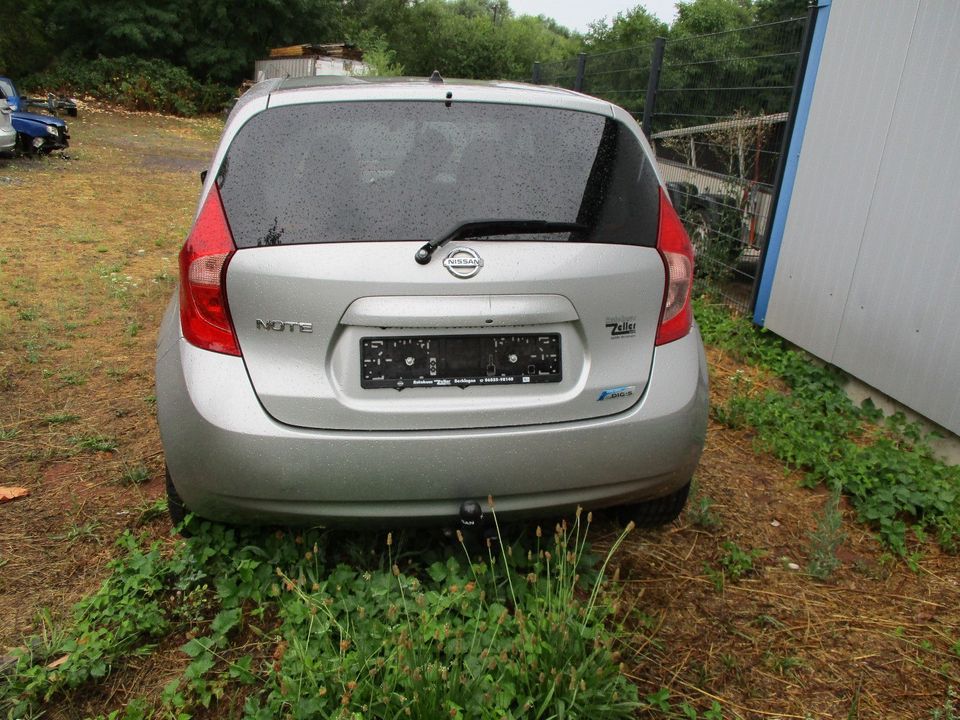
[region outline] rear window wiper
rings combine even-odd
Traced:
[[[453,227],[442,235],[427,242],[415,254],[416,261],[422,265],[428,264],[434,251],[447,242],[464,238],[516,234],[514,233],[533,234],[569,232],[582,233],[589,228],[584,224],[572,222],[559,222],[531,219],[481,219],[463,222]]]

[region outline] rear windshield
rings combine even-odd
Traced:
[[[655,245],[658,216],[657,179],[633,132],[610,118],[582,112],[509,105],[410,101],[325,103],[285,106],[265,110],[246,123],[232,142],[217,178],[237,247],[270,245],[358,241],[428,240],[442,235],[453,227],[471,220],[537,220],[579,223],[588,229],[575,235],[578,240],[622,244]],[[533,235],[522,239],[569,240],[571,233]]]

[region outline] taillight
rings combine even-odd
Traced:
[[[180,314],[183,336],[190,343],[202,349],[237,356],[241,355],[230,317],[225,291],[226,270],[230,259],[236,250],[222,204],[218,187],[214,184],[179,255],[180,277]]]
[[[675,210],[661,188],[660,193],[660,213],[657,246],[663,260],[666,272],[666,285],[660,321],[656,338],[656,345],[662,345],[681,338],[689,333],[692,323],[691,297],[694,267],[694,250],[685,229]]]

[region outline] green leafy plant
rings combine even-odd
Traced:
[[[83,523],[72,523],[66,532],[58,535],[53,535],[54,539],[63,540],[72,545],[79,541],[92,542],[100,545],[101,539],[98,532],[101,528],[101,522],[94,520]]]
[[[687,519],[694,525],[704,529],[715,529],[721,525],[721,521],[713,507],[714,503],[711,497],[703,492],[695,478],[691,485],[689,500],[685,511]]]
[[[158,519],[167,516],[168,512],[167,498],[164,496],[152,501],[146,501],[134,509],[136,516],[136,520],[135,524],[139,526]]]
[[[632,526],[615,539],[606,555],[595,557],[587,542],[592,516],[578,512],[571,523],[559,523],[552,534],[538,533],[508,543],[493,515],[497,536],[478,545],[461,536],[455,545],[437,549],[409,535],[388,538],[382,554],[361,553],[362,562],[337,560],[348,548],[318,531],[273,534],[190,521],[191,537],[167,552],[159,542],[144,550],[130,533],[120,539],[123,551],[100,590],[77,607],[73,627],[38,653],[20,652],[8,685],[0,690],[0,706],[17,717],[40,710],[64,691],[100,681],[128,657],[149,653],[158,639],[180,633],[188,664],[162,691],[163,714],[186,718],[203,707],[252,719],[282,717],[436,717],[438,711],[451,718],[554,717],[564,714],[602,718],[631,718],[640,706],[635,686],[620,674],[613,605],[605,589],[609,563]],[[243,707],[225,707],[242,687]],[[132,715],[115,714],[106,717],[140,718],[145,708],[136,706]]]
[[[758,559],[764,556],[765,552],[760,549],[745,550],[732,541],[724,541],[721,546],[724,551],[720,558],[720,563],[726,578],[736,581],[748,575],[754,574],[756,570],[754,563]]]
[[[725,585],[725,577],[722,570],[714,567],[708,563],[704,563],[703,567],[703,571],[717,592],[721,592]]]
[[[811,361],[804,353],[788,348],[782,340],[702,298],[696,302],[696,313],[705,341],[775,375],[785,382],[789,391],[736,392],[724,408],[714,409],[714,417],[734,425],[744,424],[756,429],[758,448],[771,452],[788,466],[804,470],[807,484],[839,488],[851,501],[860,519],[871,524],[885,543],[902,557],[908,557],[907,530],[911,527],[932,533],[946,550],[956,550],[960,527],[960,466],[949,466],[936,458],[922,429],[899,413],[881,421],[874,406],[856,407],[843,390],[844,377],[838,370]]]
[[[126,468],[119,479],[120,485],[142,485],[150,480],[150,470],[143,464]]]
[[[70,386],[79,386],[86,383],[86,377],[83,372],[61,370],[59,374],[60,381],[65,385]]]
[[[960,720],[960,694],[952,687],[948,687],[946,697],[942,706],[938,708],[933,709],[931,713],[931,720]]]
[[[372,76],[387,77],[404,75],[404,66],[396,62],[396,52],[390,48],[387,39],[384,35],[368,33],[360,39],[360,46],[364,48],[363,62],[369,69],[368,74]]]
[[[144,553],[131,535],[124,535],[120,541],[126,555],[110,563],[111,574],[98,591],[78,605],[75,611],[75,625],[68,631],[52,631],[46,634],[42,643],[28,643],[27,648],[14,652],[15,664],[6,686],[0,688],[0,709],[6,709],[13,718],[27,715],[38,701],[49,701],[57,692],[105,677],[117,659],[125,655],[134,656],[147,653],[152,649],[147,639],[159,638],[169,627],[160,601],[165,582],[169,581],[174,565],[163,560],[158,543]]]

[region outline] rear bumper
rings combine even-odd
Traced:
[[[440,523],[454,520],[463,500],[495,498],[498,516],[537,516],[576,507],[600,507],[666,495],[691,480],[705,440],[708,403],[706,363],[698,330],[657,350],[647,390],[641,401],[622,413],[597,419],[543,425],[471,430],[380,432],[310,430],[281,424],[272,419],[258,403],[241,359],[200,350],[169,334],[172,323],[166,323],[157,358],[158,418],[169,472],[187,507],[203,517],[230,522],[351,524],[359,520],[385,525],[415,522]]]

